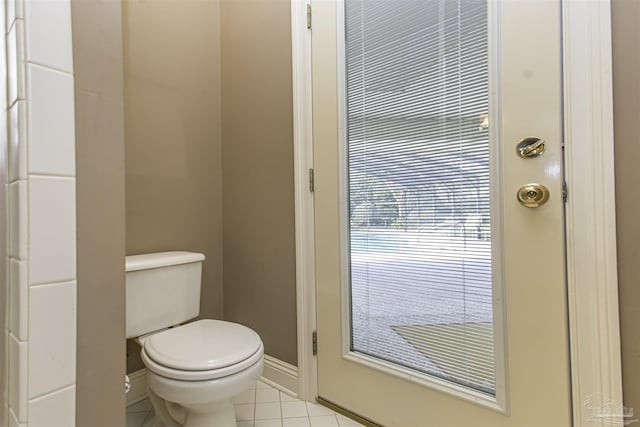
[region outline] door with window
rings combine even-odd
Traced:
[[[387,427],[462,426],[562,427],[571,425],[564,245],[562,143],[561,12],[560,0],[314,0],[312,38],[318,360],[318,394],[324,400]]]

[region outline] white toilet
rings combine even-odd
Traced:
[[[147,370],[148,392],[157,417],[148,424],[154,427],[233,427],[237,425],[231,399],[251,387],[261,376],[263,365],[263,344],[257,333],[242,325],[223,321],[207,319],[181,324],[198,316],[199,312],[202,263],[205,258],[203,254],[186,252],[165,252],[126,257],[126,338],[136,338],[142,347],[141,355]]]

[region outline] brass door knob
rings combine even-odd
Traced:
[[[544,204],[548,201],[549,197],[549,192],[547,188],[543,185],[535,183],[531,183],[522,186],[518,189],[517,194],[517,198],[520,203],[524,206],[528,208],[536,208]]]

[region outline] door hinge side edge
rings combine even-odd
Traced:
[[[306,8],[307,10],[307,28],[310,29],[312,28],[312,8],[310,3],[308,3]]]
[[[313,331],[312,334],[312,353],[315,357],[317,354],[318,345],[317,340],[317,331]]]
[[[567,203],[568,197],[568,190],[567,183],[565,182],[563,182],[562,189],[562,194],[563,202],[566,203]]]
[[[314,191],[314,185],[315,187],[314,178],[314,170],[313,168],[309,168],[309,190],[312,194]]]

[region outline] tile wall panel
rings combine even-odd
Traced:
[[[8,425],[12,427],[41,426],[60,426],[71,427],[75,425],[76,293],[75,158],[74,90],[71,33],[70,0],[8,0],[3,2],[5,42],[7,61],[8,185],[8,252],[10,309],[4,335],[9,344],[8,393]]]
[[[26,261],[22,261],[15,259],[10,259],[9,264],[9,330],[19,341],[26,341],[28,329],[27,325],[28,305],[28,287]]]
[[[26,51],[27,61],[71,73],[73,71],[72,56],[71,17],[70,0],[25,0],[25,9]]]
[[[46,395],[40,398],[34,399],[29,402],[29,412],[30,416],[29,423],[29,427],[60,427],[73,426],[75,423],[75,385]]]
[[[17,181],[8,185],[9,209],[9,248],[8,252],[10,257],[23,260],[27,260],[28,244],[28,219],[27,214],[28,210],[27,189],[27,181]]]
[[[75,180],[71,178],[32,176],[29,180],[29,246],[30,250],[29,263],[29,283],[33,285],[71,280],[75,278],[76,231],[75,226]]]
[[[29,372],[28,379],[28,393],[30,398],[39,397],[49,392],[73,385],[75,381],[76,339],[76,286],[75,282],[61,284],[37,286],[30,287],[29,318],[29,336],[28,359]],[[51,314],[51,308],[55,308],[55,315]]]
[[[18,180],[27,180],[26,125],[26,118],[25,101],[21,100],[14,103],[9,110],[8,145],[9,153],[9,182],[14,182]]]
[[[28,79],[28,101],[29,173],[71,176],[75,175],[74,118],[74,83],[72,75],[36,65],[29,64],[27,69]]]
[[[27,400],[25,391],[27,387],[28,364],[27,357],[27,343],[22,341],[18,341],[14,336],[10,336],[9,345],[9,390],[8,401],[10,409],[15,414],[17,421],[24,422],[27,418]]]

